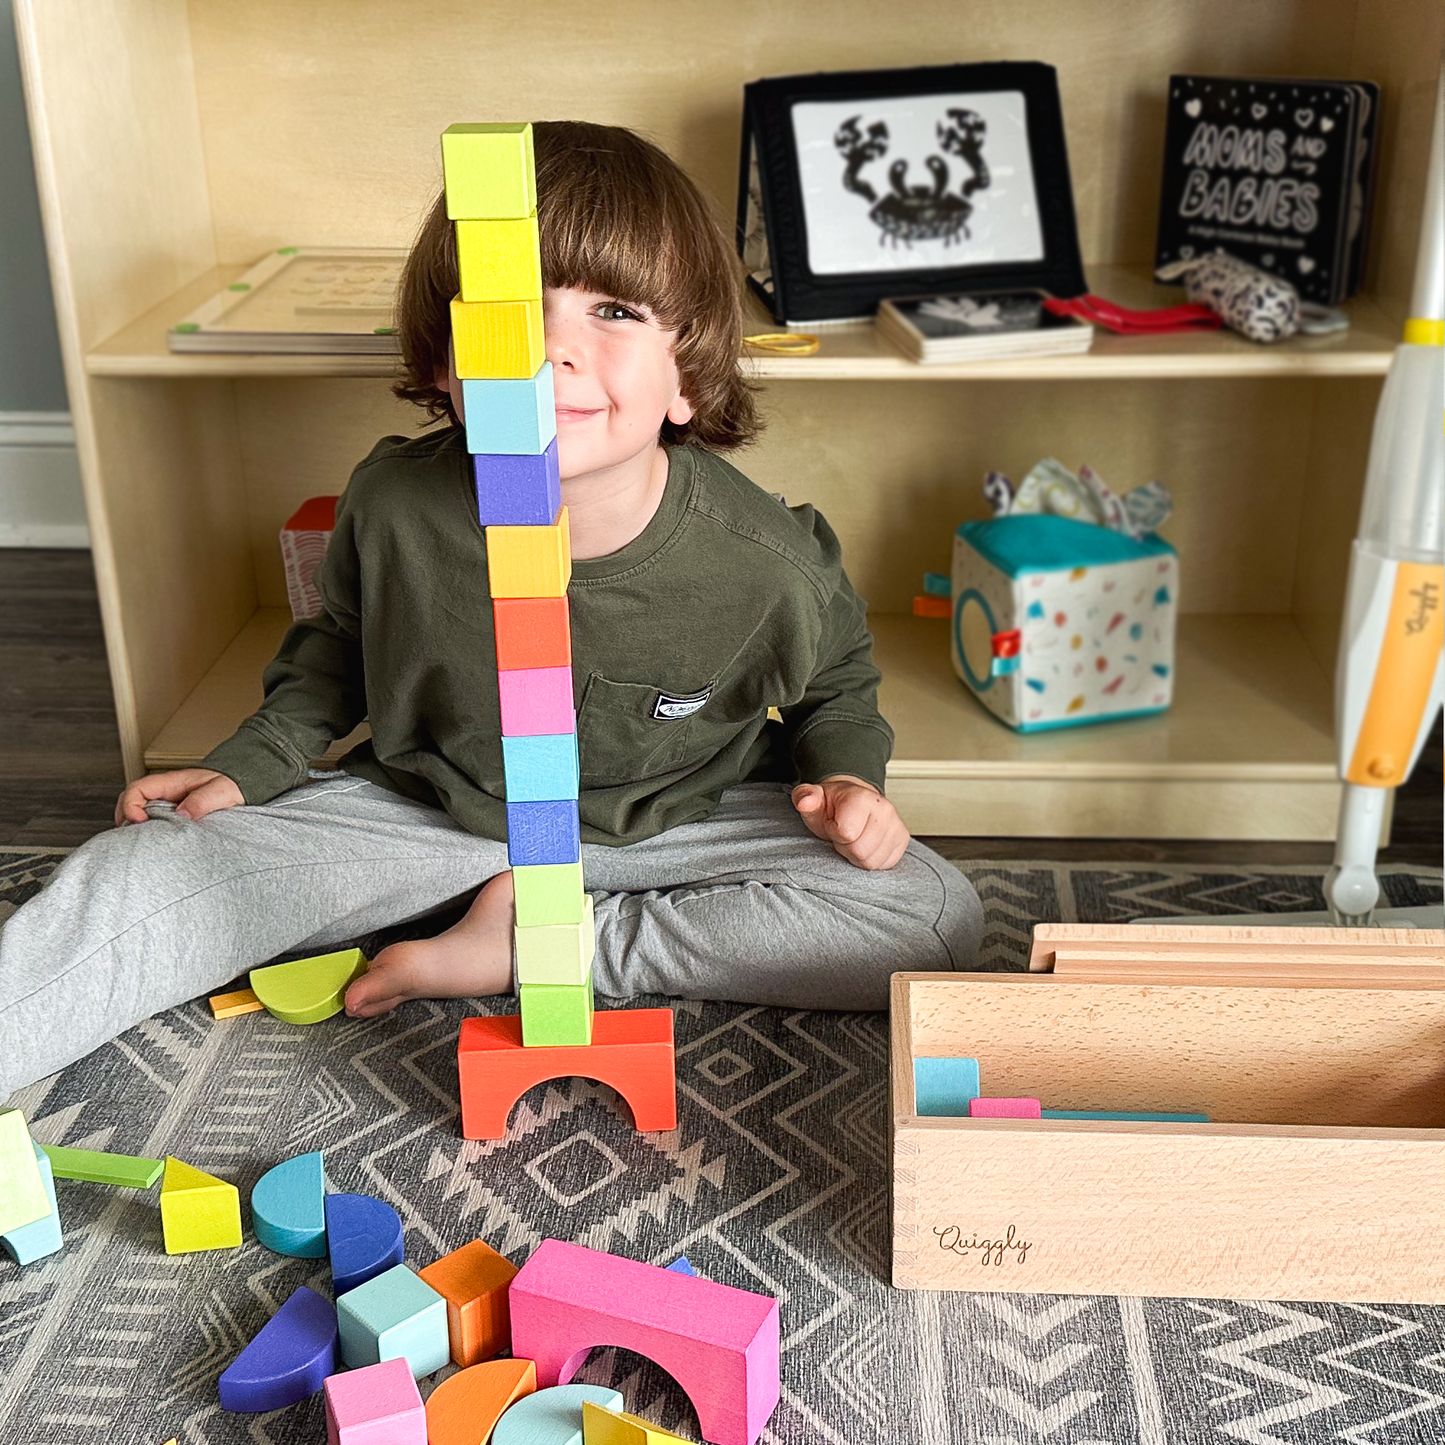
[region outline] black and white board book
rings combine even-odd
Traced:
[[[1094,328],[1072,317],[1055,315],[1045,309],[1043,291],[1028,290],[972,293],[882,301],[877,314],[877,330],[909,358],[922,362],[998,359],[1026,356],[1070,354],[1089,350]]]
[[[1175,75],[1170,77],[1155,268],[1220,249],[1289,281],[1305,300],[1334,306],[1359,289],[1367,240],[1378,145],[1379,87],[1370,82]]]

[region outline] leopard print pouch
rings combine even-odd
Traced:
[[[1255,342],[1272,343],[1300,333],[1315,335],[1342,329],[1348,324],[1343,314],[1330,308],[1302,302],[1295,288],[1287,281],[1255,267],[1221,250],[1206,255],[1171,263],[1155,272],[1157,280],[1184,285],[1189,301],[1207,306],[1219,315],[1227,326]]]

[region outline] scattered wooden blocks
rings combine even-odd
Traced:
[[[139,1189],[148,1189],[161,1177],[165,1164],[164,1160],[71,1148],[64,1146],[44,1146],[53,1167],[55,1177]]]
[[[491,598],[536,598],[565,596],[571,575],[570,533],[567,507],[559,507],[556,523],[544,526],[486,527],[489,586]],[[510,385],[515,383],[489,383],[496,385]],[[546,729],[550,731],[563,731],[569,729]]]
[[[426,1426],[429,1445],[477,1445],[490,1439],[497,1423],[516,1401],[535,1392],[535,1366],[531,1360],[505,1359],[476,1364],[462,1370],[437,1386],[426,1401]]]
[[[458,379],[531,379],[546,359],[541,299],[467,302],[458,297],[450,302],[455,366]]]
[[[324,1204],[326,1235],[333,1281],[333,1293],[336,1298],[404,1262],[403,1227],[397,1211],[384,1201],[361,1194],[337,1193],[326,1195]]]
[[[529,984],[519,982],[518,989],[524,1047],[530,1048],[562,1048],[588,1046],[592,1041],[594,1011],[590,967],[583,985]]]
[[[482,526],[550,526],[555,524],[561,507],[557,444],[555,438],[538,454],[478,454],[473,457],[473,464],[479,521]]]
[[[534,215],[536,206],[533,136],[530,123],[465,123],[449,126],[441,138],[447,217],[455,221],[520,219]]]
[[[778,1305],[775,1299],[551,1239],[543,1241],[519,1272],[510,1289],[513,1353],[536,1361],[539,1393],[579,1366],[588,1348],[603,1342],[642,1353],[671,1374],[695,1406],[703,1436],[717,1445],[755,1445],[780,1398]]]
[[[252,1225],[258,1241],[274,1253],[299,1258],[323,1258],[327,1255],[326,1192],[322,1153],[318,1151],[293,1157],[267,1171],[257,1182],[251,1194]]]
[[[443,1367],[449,1360],[446,1301],[440,1295],[402,1263],[343,1293],[336,1303],[342,1360],[350,1369],[394,1358],[404,1358],[417,1379]]]
[[[221,1408],[232,1412],[259,1413],[283,1408],[311,1397],[337,1369],[338,1320],[332,1304],[306,1286],[299,1286],[218,1379]]]
[[[600,1407],[589,1401],[583,1404],[583,1431],[584,1445],[686,1445],[680,1438],[642,1418],[625,1412],[614,1412]]]
[[[26,1265],[58,1251],[63,1245],[61,1225],[54,1187],[52,1166],[48,1156],[40,1145],[31,1144],[49,1205],[48,1214],[0,1233],[0,1244],[20,1266]]]
[[[590,1048],[530,1048],[523,1045],[521,1020],[516,1016],[467,1018],[462,1022],[458,1048],[463,1137],[470,1139],[503,1138],[512,1106],[528,1089],[549,1079],[581,1075],[613,1087],[631,1107],[636,1128],[642,1131],[672,1130],[677,1124],[672,1012],[665,1009],[607,1010],[595,1015]]]
[[[239,1247],[242,1241],[239,1194],[236,1187],[172,1157],[167,1157],[160,1195],[160,1209],[166,1253],[173,1254]]]
[[[543,294],[537,217],[536,213],[513,219],[479,220],[459,220],[455,227],[461,300],[476,302],[541,298]]]
[[[467,451],[475,455],[517,454],[534,455],[543,453],[556,436],[554,381],[550,362],[544,362],[530,379],[461,379],[463,420],[466,431]]]
[[[969,1101],[968,1116],[972,1118],[1039,1119],[1041,1115],[1040,1101],[1036,1099],[1017,1097],[999,1097],[991,1098],[977,1097]]]
[[[414,1378],[404,1359],[394,1358],[332,1376],[324,1382],[328,1445],[428,1445],[428,1416]],[[479,1441],[486,1437],[477,1434],[473,1439]]]
[[[970,1102],[981,1094],[978,1060],[962,1057],[919,1057],[914,1060],[915,1110],[918,1115],[930,1117],[953,1116],[968,1117]]]
[[[214,1018],[218,1020],[225,1019],[256,1011],[264,1011],[265,1007],[252,989],[246,988],[210,997],[209,1002]]]
[[[577,862],[551,865],[516,866],[512,869],[515,903],[516,927],[528,929],[553,925],[568,925],[581,923],[588,896],[584,891],[581,864]]]
[[[581,987],[590,988],[590,971],[595,952],[596,937],[592,898],[583,893],[582,920],[574,924],[519,926],[514,930],[516,976],[519,986],[547,985]],[[524,1039],[527,1031],[527,1021],[524,1013]]]
[[[569,607],[566,596],[535,598],[498,598],[493,603],[498,671],[534,668],[570,667],[572,659]]]
[[[269,1013],[288,1023],[306,1025],[322,1021],[342,1011],[346,988],[367,970],[367,961],[358,948],[341,951],[252,970],[249,975],[251,986]]]
[[[580,863],[580,824],[577,801],[571,800],[508,803],[506,807],[508,826],[508,859],[513,867]]]
[[[445,1298],[451,1360],[459,1366],[468,1367],[493,1358],[510,1347],[510,1322],[508,1306],[508,1288],[518,1268],[482,1240],[475,1240],[419,1271],[420,1278]]]
[[[45,1218],[50,1211],[50,1202],[23,1115],[16,1109],[0,1109],[0,1234]]]
[[[608,1410],[619,1410],[624,1402],[620,1392],[608,1387],[592,1385],[568,1385],[541,1389],[520,1399],[498,1421],[491,1438],[491,1445],[583,1445],[583,1407],[587,1402]]]
[[[570,730],[552,734],[504,735],[502,739],[506,796],[509,801],[547,801],[575,799],[579,796],[578,756],[576,734]],[[566,673],[568,678],[567,721],[572,722],[570,702],[570,669],[543,669],[501,673],[499,677],[527,678],[541,674]]]

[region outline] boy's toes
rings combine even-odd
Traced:
[[[388,1012],[410,995],[399,975],[405,971],[397,967],[397,961],[387,960],[383,955],[392,950],[385,950],[371,965],[366,973],[352,983],[347,989],[344,1000],[345,1012],[353,1017],[368,1017]]]

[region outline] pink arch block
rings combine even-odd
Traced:
[[[777,1301],[768,1297],[560,1241],[545,1240],[513,1279],[509,1288],[513,1356],[536,1361],[538,1390],[569,1381],[591,1347],[612,1346],[636,1351],[668,1371],[687,1394],[697,1412],[703,1438],[714,1445],[755,1445],[780,1398],[780,1333]]]

